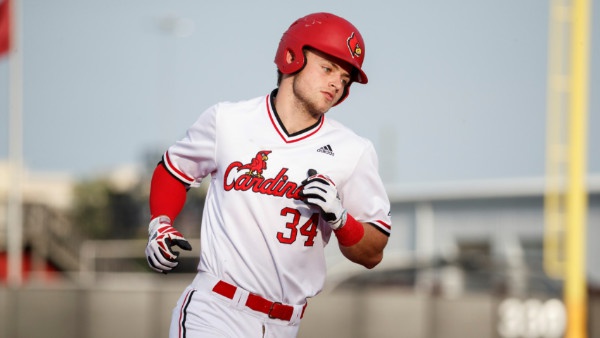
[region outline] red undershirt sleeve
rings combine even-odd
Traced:
[[[173,223],[175,219],[181,211],[186,201],[187,186],[168,172],[162,162],[157,165],[154,171],[151,182],[149,201],[150,206],[151,220],[161,215],[167,215]]]

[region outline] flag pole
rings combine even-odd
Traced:
[[[22,273],[23,261],[23,232],[22,179],[23,164],[22,111],[22,70],[21,29],[20,0],[5,0],[11,1],[9,14],[11,27],[10,28],[9,73],[9,156],[10,183],[7,214],[8,218],[7,227],[7,247],[8,261],[7,282],[9,286],[16,287],[21,286],[23,279]]]

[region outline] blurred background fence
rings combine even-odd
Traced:
[[[528,298],[510,298],[490,293],[468,292],[460,296],[449,298],[391,286],[326,292],[311,300],[298,337],[365,338],[405,337],[438,338],[461,338],[468,337],[489,338],[512,337],[560,337],[564,327],[564,314],[558,300],[550,298],[546,295],[532,295]],[[51,287],[31,286],[18,290],[0,289],[1,306],[0,311],[0,337],[120,338],[143,337],[167,337],[170,314],[169,304],[174,304],[190,276],[159,278],[140,278],[136,276],[121,275],[111,282],[105,281],[91,288],[73,287]],[[600,297],[595,295],[590,298],[590,324],[589,337],[600,337]]]

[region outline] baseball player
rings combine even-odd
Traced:
[[[167,273],[177,266],[178,248],[190,251],[191,245],[175,227],[174,221],[184,205],[187,189],[200,185],[202,178],[211,177],[201,227],[200,256],[197,275],[181,296],[172,313],[170,337],[295,337],[307,305],[307,299],[318,294],[324,285],[326,270],[324,248],[334,234],[343,256],[368,268],[376,266],[381,260],[391,229],[390,204],[378,172],[378,159],[372,143],[332,119],[326,118],[325,113],[345,99],[353,82],[366,84],[368,80],[362,68],[365,52],[364,40],[358,30],[349,21],[329,13],[314,13],[296,20],[282,36],[275,58],[278,71],[278,87],[267,95],[241,102],[221,102],[207,109],[188,130],[185,137],[168,148],[155,170],[151,181],[149,238],[146,253],[150,267],[158,272]]]

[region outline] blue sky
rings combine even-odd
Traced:
[[[203,1],[127,0],[82,1],[66,0],[43,1],[23,0],[24,161],[29,170],[65,172],[84,177],[142,160],[144,151],[160,152],[180,137],[204,109],[221,100],[236,101],[266,94],[275,87],[276,73],[273,58],[281,35],[294,20],[311,12],[326,11],[341,15],[356,24],[365,39],[366,60],[363,66],[371,81],[366,85],[354,84],[348,99],[328,114],[373,141],[379,153],[382,174],[388,183],[411,183],[543,176],[545,168],[546,94],[549,1],[514,0],[494,1],[363,1],[292,2],[282,1]],[[588,163],[590,172],[600,174],[600,141],[600,97],[592,94],[600,88],[600,8],[595,7],[591,59]],[[8,63],[5,57],[0,60],[0,158],[8,157]]]

